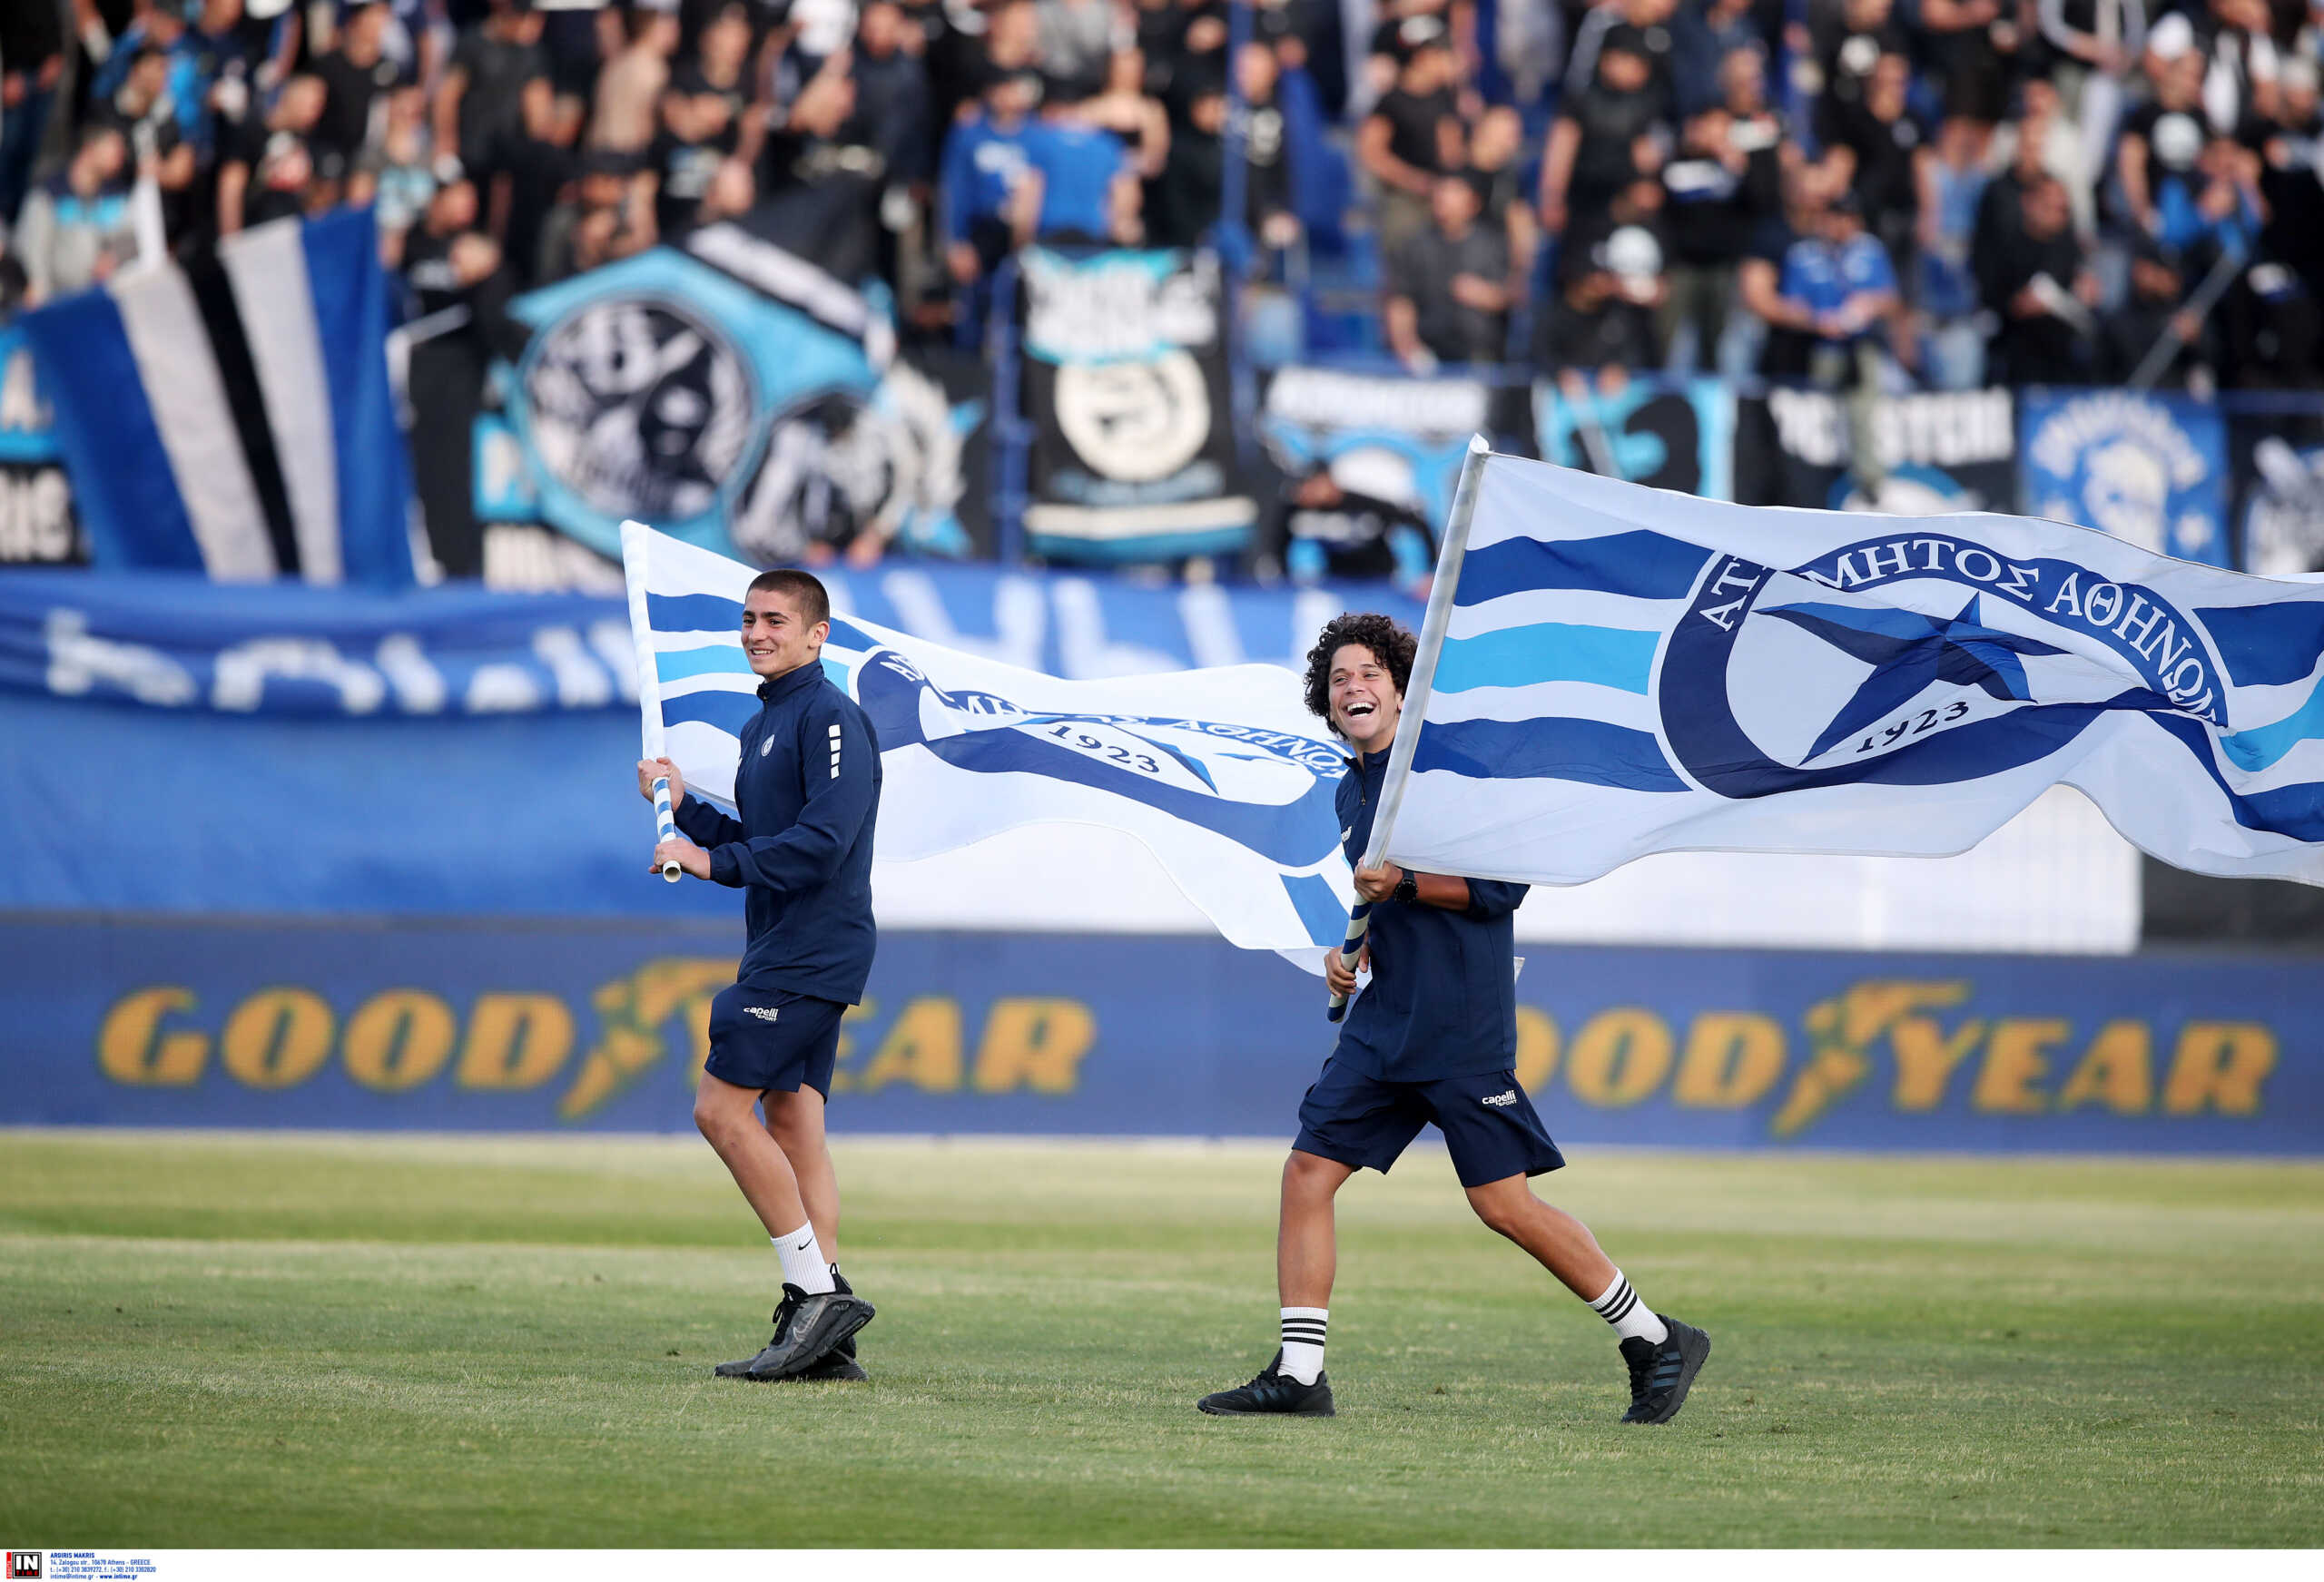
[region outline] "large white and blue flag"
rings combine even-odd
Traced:
[[[1339,940],[1354,894],[1333,804],[1345,760],[1303,707],[1301,677],[1279,666],[1256,663],[1118,678],[1068,680],[1004,664],[835,612],[821,660],[827,675],[867,712],[880,741],[885,774],[875,856],[883,863],[931,858],[1029,824],[1071,822],[1122,830],[1145,844],[1188,899],[1237,947],[1276,949],[1318,971],[1324,948]],[[683,771],[688,789],[731,806],[741,730],[760,705],[738,632],[753,568],[632,522],[623,525],[622,544],[649,752],[656,740]]]
[[[398,587],[412,584],[409,465],[388,377],[386,280],[369,210],[345,210],[315,220],[282,219],[223,240],[213,259],[124,268],[101,288],[70,296],[22,317],[95,564],[100,567],[202,570],[218,581],[255,581],[292,575],[310,583]]]
[[[2124,837],[2161,860],[2197,872],[2324,881],[2324,585],[2250,576],[2165,557],[2100,532],[2039,519],[1983,514],[1911,518],[1747,507],[1686,497],[1531,461],[1484,457],[1465,536],[1452,524],[1405,718],[1410,760],[1386,855],[1419,870],[1551,884],[1581,883],[1649,852],[1703,850],[1935,856],[1966,850],[2060,781],[2086,793]]]

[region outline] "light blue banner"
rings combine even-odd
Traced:
[[[2034,388],[2021,394],[2018,406],[2021,496],[2027,513],[2106,531],[2157,553],[2221,567],[2233,564],[2227,514],[2229,481],[2225,419],[2216,405],[2181,395],[2114,389],[2067,390]]]

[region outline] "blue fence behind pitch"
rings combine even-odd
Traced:
[[[2163,956],[2116,960],[1558,948],[1534,950],[1521,978],[1516,1070],[1561,1141],[1688,1146],[2324,1155],[2324,986],[2299,963]],[[684,1131],[710,997],[733,980],[738,932],[733,924],[251,923],[22,917],[0,921],[0,1017],[10,1030],[0,1124]],[[846,1132],[1289,1135],[1300,1097],[1331,1046],[1318,982],[1274,958],[1210,939],[892,933],[884,939],[865,1005],[849,1017],[834,1096],[834,1127]]]

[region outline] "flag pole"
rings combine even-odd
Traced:
[[[643,758],[651,761],[665,755],[660,688],[647,605],[646,568],[651,529],[631,519],[621,524],[621,544],[630,623],[637,670]],[[658,844],[676,837],[674,812],[667,777],[656,776],[652,784]],[[671,860],[659,869],[665,882],[676,883],[681,876],[680,864]]]
[[[1447,626],[1465,551],[1483,465],[1492,453],[1489,441],[1481,433],[1472,437],[1451,505],[1424,619],[1404,697],[1368,846],[1361,866],[1375,868],[1384,859],[1400,807]],[[1342,964],[1352,971],[1368,930],[1370,903],[1359,902],[1353,910],[1341,954]],[[1336,1023],[1344,1016],[1348,997],[1334,995],[1326,1017]]]

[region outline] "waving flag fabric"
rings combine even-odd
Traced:
[[[1297,674],[1260,663],[1104,680],[1068,681],[1000,663],[835,613],[822,662],[828,676],[864,707],[879,736],[885,772],[876,857],[886,862],[930,858],[1026,824],[1073,821],[1122,830],[1144,842],[1190,899],[1238,947],[1278,949],[1320,971],[1321,948],[1340,938],[1353,891],[1333,809],[1343,752],[1304,710]],[[641,701],[690,788],[731,805],[741,729],[759,706],[738,628],[753,568],[630,522],[622,539],[641,674]]]
[[[1972,847],[2057,781],[2083,790],[2122,833],[2149,853],[2195,872],[2324,880],[2324,585],[2246,576],[2151,554],[2107,535],[2043,520],[1985,514],[1899,519],[1710,503],[1497,455],[1485,459],[1467,536],[1450,535],[1439,572],[1452,594],[1429,634],[1404,718],[1418,732],[1388,855],[1419,870],[1552,884],[1581,883],[1646,853],[1689,849],[1943,856]]]
[[[120,270],[104,287],[62,299],[19,319],[54,412],[54,429],[98,567],[202,569],[219,581],[255,581],[292,575],[310,583],[407,587],[414,581],[408,518],[409,467],[388,378],[386,280],[369,210],[348,210],[314,220],[282,219],[224,239],[215,258]]]

